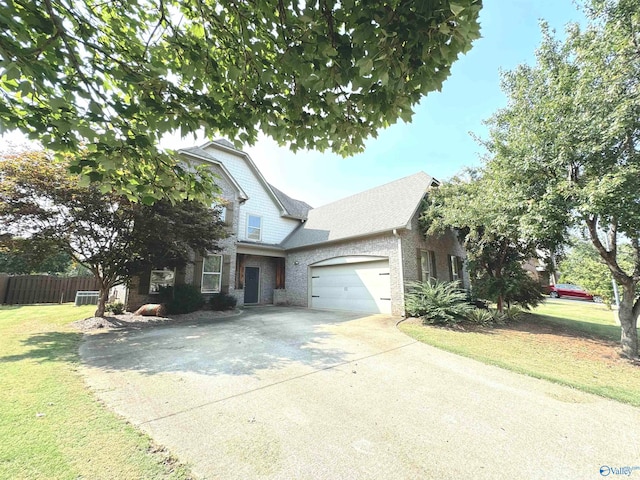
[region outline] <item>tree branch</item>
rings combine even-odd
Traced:
[[[598,252],[607,265],[616,280],[623,285],[627,285],[634,280],[620,268],[617,262],[617,258],[611,252],[606,249],[600,240],[597,230],[598,217],[595,214],[585,219],[590,236],[592,242]]]

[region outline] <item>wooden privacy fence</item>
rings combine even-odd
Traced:
[[[14,276],[0,275],[0,303],[5,304],[61,303],[74,301],[76,291],[100,289],[94,277],[60,277],[44,275],[28,275]]]

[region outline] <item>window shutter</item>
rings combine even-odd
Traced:
[[[175,286],[176,285],[180,285],[185,283],[186,278],[186,274],[185,267],[180,267],[176,269],[175,283],[174,281]]]
[[[417,249],[417,279],[418,281],[422,281],[423,277],[422,264],[422,251],[421,249]]]
[[[430,275],[433,280],[433,281],[437,281],[436,255],[434,251],[430,251],[429,254],[429,258],[430,266],[431,270]]]
[[[228,293],[230,284],[231,256],[229,255],[223,255],[222,262],[221,290],[222,293]]]
[[[202,278],[203,262],[203,258],[200,254],[196,254],[194,265],[194,272],[193,285],[199,288],[201,287]]]
[[[151,267],[142,271],[138,277],[138,294],[149,294],[151,270]]]
[[[285,258],[276,258],[276,282],[275,289],[285,289]]]
[[[465,288],[464,287],[464,283],[463,266],[463,262],[461,257],[456,256],[458,275],[461,287]]]
[[[236,273],[236,289],[244,289],[244,269],[246,261],[246,254],[237,254]]]
[[[452,281],[454,280],[453,275],[453,268],[452,261],[454,257],[453,257],[450,255],[448,255],[448,266],[449,276],[449,280]]]

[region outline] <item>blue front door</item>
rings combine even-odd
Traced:
[[[245,267],[244,304],[255,304],[259,303],[259,277],[260,269],[257,267]]]

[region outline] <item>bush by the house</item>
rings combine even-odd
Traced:
[[[511,322],[517,321],[522,315],[524,313],[522,309],[516,306],[514,306],[506,309],[502,312],[492,309],[487,309],[473,308],[464,318],[470,323],[486,327],[497,326],[501,326]]]
[[[213,295],[210,299],[210,305],[212,310],[221,311],[230,310],[236,307],[237,301],[236,297],[231,295],[222,293],[218,293]]]
[[[169,314],[179,314],[190,313],[199,310],[205,304],[205,300],[198,287],[187,284],[180,284],[173,287],[160,287],[160,297]]]
[[[488,309],[474,308],[468,312],[465,318],[470,323],[486,327],[494,325],[494,315],[492,311]]]
[[[524,310],[521,308],[517,306],[511,306],[505,310],[505,313],[509,321],[517,321],[524,314]]]
[[[106,312],[109,312],[115,315],[119,315],[123,313],[124,313],[124,304],[121,302],[114,302],[106,304],[105,309]]]
[[[426,282],[413,282],[408,285],[409,290],[405,297],[405,308],[408,315],[421,318],[424,324],[456,324],[464,320],[466,316],[474,307],[468,303],[466,292],[460,289],[458,282],[437,282],[433,284]]]

